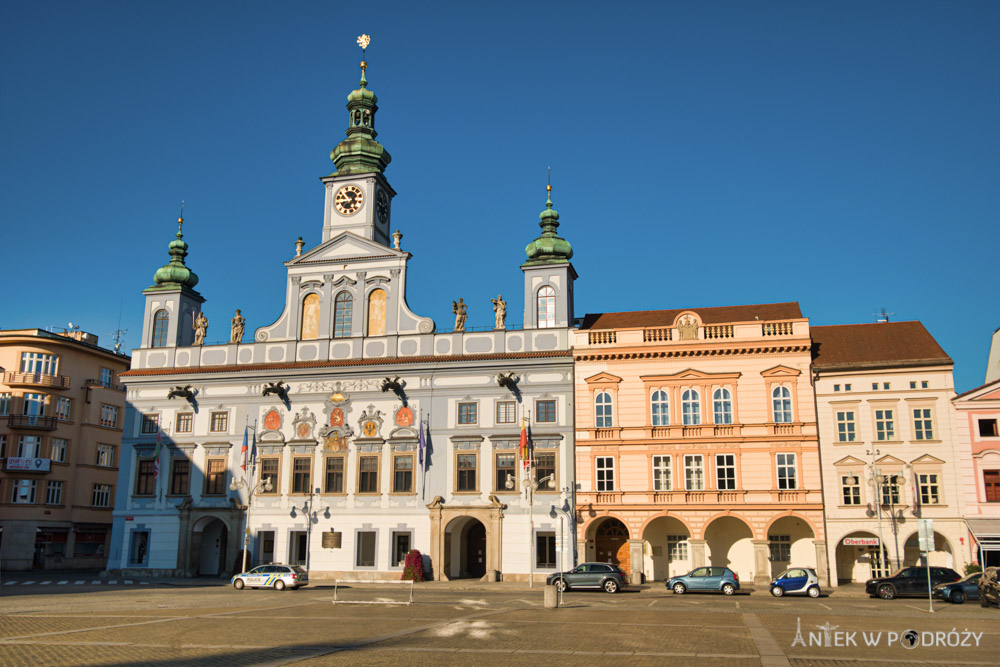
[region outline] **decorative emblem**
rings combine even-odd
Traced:
[[[331,411],[329,422],[331,427],[342,427],[344,424],[344,413],[342,408],[336,407]]]
[[[293,429],[296,439],[301,440],[305,440],[310,439],[316,424],[316,416],[309,411],[308,407],[303,407],[301,412],[296,414],[293,424]]]
[[[370,43],[370,35],[363,34],[357,38],[357,43],[364,51]]]
[[[397,427],[408,427],[413,425],[414,419],[413,410],[408,407],[402,407],[395,413],[395,423]]]
[[[694,340],[698,338],[698,322],[689,315],[685,315],[676,325],[679,332],[680,338],[682,340]]]
[[[263,421],[265,430],[275,431],[280,429],[282,420],[280,413],[275,408],[266,413]]]
[[[382,424],[382,411],[375,409],[375,406],[370,404],[362,413],[359,423],[360,428],[365,437],[372,438],[377,437]]]
[[[323,448],[325,452],[332,453],[344,452],[348,450],[348,436],[326,435],[323,439]]]

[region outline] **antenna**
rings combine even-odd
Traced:
[[[124,340],[124,335],[128,331],[121,329],[121,321],[123,305],[123,301],[120,305],[120,309],[117,328],[112,335],[115,342],[114,351],[116,354],[120,354],[120,349],[122,345],[122,341]],[[183,201],[182,203],[182,210],[183,208]]]
[[[894,316],[898,313],[892,312],[887,312],[886,308],[883,305],[880,312],[873,313],[877,323],[886,323],[890,322],[890,316]]]

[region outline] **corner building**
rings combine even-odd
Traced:
[[[808,323],[796,302],[693,309],[589,314],[573,335],[577,413],[576,433],[577,499],[581,559],[616,562],[635,580],[661,581],[703,565],[730,567],[743,582],[764,583],[790,564],[815,567],[823,582],[828,578],[815,413],[809,374],[811,342]]]
[[[391,157],[376,137],[377,98],[368,87],[363,62],[360,86],[348,95],[348,136],[330,153],[337,171],[325,177],[321,243],[307,250],[302,242],[286,263],[285,307],[277,321],[224,343],[203,345],[195,326],[205,298],[193,290],[198,280],[186,263],[187,247],[180,228],[169,249],[171,261],[155,273],[155,284],[147,289],[143,342],[125,376],[130,401],[110,569],[166,571],[186,576],[225,574],[239,568],[243,526],[249,505],[250,563],[303,563],[318,577],[399,578],[408,549],[419,549],[433,578],[541,579],[560,564],[573,564],[572,538],[556,543],[557,534],[573,535],[572,512],[557,511],[573,481],[572,357],[569,348],[575,275],[570,244],[557,235],[558,217],[550,199],[540,217],[541,234],[527,248],[522,270],[525,299],[523,326],[509,325],[499,315],[492,331],[466,331],[463,312],[457,313],[454,328],[440,331],[432,319],[412,312],[406,302],[408,253],[392,223],[393,189],[384,174]],[[249,486],[268,478],[272,484],[252,497],[229,486],[250,476],[242,470],[241,443],[246,425],[256,426],[257,474]],[[518,456],[522,417],[533,435],[532,481],[544,480],[535,493],[527,493]],[[228,318],[239,304],[226,304],[211,315],[212,328],[230,334]],[[506,282],[489,295],[465,295],[473,310],[486,309],[496,292],[510,292]],[[427,447],[420,452],[420,428],[424,425]],[[153,477],[159,436],[159,478]]]

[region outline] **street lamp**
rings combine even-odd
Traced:
[[[550,517],[555,518],[559,518],[559,543],[563,549],[556,550],[559,555],[559,570],[560,580],[563,584],[560,588],[560,605],[562,601],[562,594],[565,587],[563,575],[566,569],[565,564],[564,552],[566,551],[566,532],[568,532],[569,512],[573,505],[567,506],[567,498],[569,498],[572,490],[570,486],[565,486],[561,490],[559,507],[551,506]],[[567,525],[567,531],[564,532],[564,517]]]
[[[888,495],[888,503],[883,503],[886,487],[902,487],[906,485],[907,475],[884,475],[875,462],[875,457],[882,453],[877,449],[872,449],[865,452],[872,460],[867,466],[866,480],[874,493],[874,508],[877,513],[878,520],[880,560],[880,568],[884,569],[887,552],[884,546],[881,518],[882,514],[882,505],[887,504],[889,508],[890,526],[894,537],[896,570],[901,568],[898,538],[898,527],[896,522],[895,505],[897,501],[897,491],[891,489]]]
[[[297,509],[305,515],[307,525],[306,555],[305,564],[306,570],[309,570],[310,556],[311,532],[311,526],[319,521],[317,513],[313,505],[313,499],[314,493],[310,493],[308,498],[303,504],[301,508],[293,504],[290,514],[291,518],[296,518]],[[327,507],[325,513],[325,518],[330,519],[330,514],[329,507]],[[316,495],[321,492],[318,486],[315,490]]]
[[[541,486],[546,485],[550,489],[554,489],[556,485],[554,473],[537,480],[531,480],[531,467],[525,467],[524,471],[525,475],[522,479],[523,484],[528,493],[529,515],[529,588],[533,587],[534,547],[533,504],[533,493]],[[508,472],[505,484],[506,489],[513,489],[515,486],[515,478]]]
[[[244,479],[238,479],[234,478],[230,483],[229,487],[231,491],[237,491],[243,489],[247,489],[248,495],[247,500],[246,523],[244,530],[243,551],[241,573],[246,571],[247,550],[249,541],[249,520],[253,497],[259,493],[273,491],[270,475],[252,486]],[[251,480],[255,471],[255,465],[251,464]]]

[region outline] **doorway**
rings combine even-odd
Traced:
[[[305,565],[307,560],[307,533],[304,531],[291,531],[289,545],[289,564],[300,565]]]
[[[614,564],[627,573],[630,572],[630,562],[629,533],[627,528],[619,519],[609,518],[601,523],[596,530],[595,541],[596,561]]]
[[[205,526],[201,536],[200,554],[198,574],[202,576],[217,576],[226,570],[224,562],[227,546],[228,531],[224,523],[218,519],[213,519]]]
[[[274,560],[274,543],[275,535],[274,531],[258,531],[258,564],[271,564]]]

